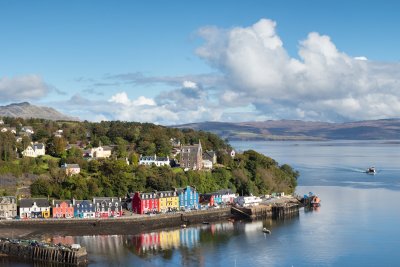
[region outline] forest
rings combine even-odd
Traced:
[[[30,195],[36,197],[48,197],[58,199],[89,199],[95,196],[124,196],[129,193],[137,191],[169,190],[190,185],[196,187],[199,192],[204,193],[229,188],[238,193],[246,195],[251,194],[257,195],[275,192],[293,193],[296,187],[299,173],[286,164],[280,165],[275,160],[251,150],[238,153],[233,159],[227,153],[231,148],[228,142],[209,132],[170,128],[149,123],[113,121],[103,121],[98,123],[85,121],[81,122],[53,121],[38,119],[4,118],[4,126],[16,128],[17,136],[9,131],[0,133],[0,195]],[[193,170],[185,171],[178,167],[162,167],[138,165],[139,155],[172,156],[173,142],[171,140],[178,141],[182,144],[196,144],[200,141],[204,150],[216,151],[218,164],[211,170]],[[99,145],[112,147],[112,156],[107,159],[89,159],[84,157],[84,150]],[[46,155],[35,158],[23,157],[21,153],[32,142],[40,142],[46,145]],[[81,172],[75,175],[67,176],[61,167],[64,163],[80,165]],[[20,135],[22,127],[28,125],[34,129],[34,135]],[[62,136],[54,135],[58,130],[62,130]],[[27,192],[19,188],[29,188]],[[176,159],[179,163],[179,154]]]

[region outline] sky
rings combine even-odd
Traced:
[[[298,120],[339,122],[400,117],[400,32],[400,1],[283,0],[279,1],[179,1],[34,1],[0,0],[0,105],[27,101],[36,105],[52,107],[65,114],[91,121],[113,120],[149,122],[166,125],[206,121],[223,121],[230,122],[290,119]]]

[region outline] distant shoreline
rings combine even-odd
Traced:
[[[226,219],[232,216],[231,212],[231,208],[222,208],[218,209],[203,211],[194,211],[186,213],[182,212],[171,214],[164,214],[152,216],[146,215],[131,217],[126,217],[102,219],[57,219],[51,220],[47,219],[39,220],[35,219],[25,220],[8,220],[0,221],[0,236],[10,238],[38,238],[46,236],[61,235],[81,236],[86,235],[113,235],[136,234],[147,231],[162,229],[164,228],[179,227],[184,224],[188,225],[201,223],[205,221],[210,222]]]

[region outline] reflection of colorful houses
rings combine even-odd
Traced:
[[[157,192],[159,202],[158,207],[158,211],[160,212],[175,211],[179,209],[179,197],[176,191],[160,191],[162,192]]]
[[[204,204],[208,204],[210,206],[216,206],[221,204],[222,202],[222,196],[220,193],[216,192],[212,193],[202,194],[200,197],[200,203]]]
[[[162,250],[167,250],[173,248],[177,248],[180,246],[184,247],[191,248],[195,247],[199,242],[200,238],[200,230],[197,228],[187,228],[183,229],[168,231],[164,231],[148,233],[137,235],[132,238],[132,242],[134,247],[134,251],[139,254],[142,254],[150,252],[154,252]]]
[[[178,248],[180,244],[180,231],[178,230],[173,230],[171,231],[162,231],[159,233],[160,237],[159,238],[160,242],[160,246],[162,250],[173,248]]]
[[[21,199],[20,202],[20,207],[19,209],[21,218],[49,218],[50,216],[50,208],[49,201],[46,199]]]
[[[146,193],[136,192],[133,197],[131,202],[132,208],[132,212],[139,214],[144,214],[150,212],[158,212],[159,210],[159,205],[158,194],[154,193],[155,192],[150,193]]]
[[[74,217],[83,218],[94,218],[95,216],[95,207],[92,202],[93,201],[85,200],[77,200],[73,199]]]
[[[196,190],[196,188],[189,186],[185,187],[187,188],[180,188],[176,190],[179,196],[179,207],[182,209],[198,209],[199,203],[199,194]]]
[[[97,197],[93,199],[93,203],[95,207],[96,217],[99,218],[118,217],[122,216],[122,206],[121,199],[114,197]]]
[[[53,218],[70,218],[74,217],[74,208],[71,201],[67,200],[53,200],[52,207],[52,214]]]

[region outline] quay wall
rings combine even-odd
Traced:
[[[134,234],[159,229],[178,227],[183,224],[188,225],[201,223],[205,221],[210,222],[225,219],[231,216],[231,208],[221,208],[217,209],[203,211],[181,212],[170,214],[160,214],[152,216],[146,215],[127,217],[100,219],[42,219],[20,220],[10,220],[0,221],[0,236],[12,238],[20,237],[34,237],[46,235],[111,235]]]

